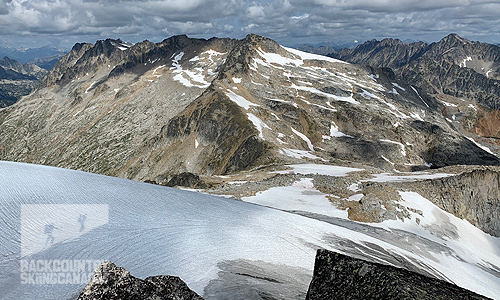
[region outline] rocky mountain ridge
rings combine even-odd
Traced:
[[[110,39],[91,44],[76,44],[41,81],[41,86],[22,102],[0,111],[1,159],[53,165],[139,180],[147,180],[160,183],[182,172],[201,174],[222,174],[276,164],[313,161],[334,162],[357,162],[383,169],[413,170],[459,164],[498,165],[500,160],[477,142],[456,129],[441,113],[444,106],[440,101],[421,92],[415,87],[397,78],[391,70],[359,66],[283,47],[264,37],[250,35],[242,40],[220,39],[200,40],[178,35],[156,44],[146,41],[133,45]]]
[[[376,67],[388,67],[393,69],[398,77],[404,78],[412,85],[421,89],[423,93],[427,93],[433,95],[443,102],[447,108],[454,107],[458,119],[453,121],[467,123],[466,129],[490,138],[491,142],[498,143],[499,134],[483,133],[483,127],[490,127],[497,122],[492,113],[500,108],[500,47],[496,45],[470,41],[455,34],[450,34],[438,42],[429,44],[422,42],[404,43],[397,39],[371,40],[353,49],[343,49],[330,56],[355,63],[367,64]],[[462,119],[461,115],[467,116]]]

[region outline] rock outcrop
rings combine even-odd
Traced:
[[[194,292],[178,277],[162,275],[149,277],[143,280],[134,277],[125,269],[121,267],[117,267],[114,263],[107,261],[98,266],[93,275],[90,281],[80,294],[77,300],[95,300],[99,299],[134,300],[138,299],[149,300],[201,300],[204,299]]]
[[[316,258],[313,277],[307,295],[306,300],[339,299],[366,299],[418,299],[422,300],[451,299],[489,299],[450,283],[406,270],[391,266],[374,263],[325,250],[318,250]]]
[[[496,237],[500,237],[500,170],[497,168],[491,168],[483,167],[467,171],[455,176],[417,182],[402,184],[405,186],[419,192],[423,196],[431,201],[442,209],[468,221],[485,232]]]

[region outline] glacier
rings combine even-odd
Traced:
[[[466,245],[455,246],[460,240],[450,242],[455,247],[446,247],[447,243],[430,236],[420,235],[418,228],[399,229],[392,226],[372,226],[338,217],[303,211],[290,212],[246,202],[123,179],[59,168],[10,162],[0,162],[0,299],[75,299],[85,284],[22,284],[21,275],[26,261],[77,260],[110,260],[130,271],[132,275],[141,278],[163,274],[178,276],[192,289],[208,299],[216,299],[224,292],[225,297],[233,299],[258,299],[255,291],[271,282],[266,276],[287,276],[286,272],[293,270],[307,281],[311,279],[316,249],[322,248],[397,266],[401,266],[440,278],[489,297],[500,299],[500,241],[479,231],[471,231]],[[227,279],[228,266],[237,266],[237,274],[250,276],[257,283],[253,288],[238,288],[238,283]],[[280,283],[282,292],[293,288],[294,282],[285,280]],[[405,193],[405,201],[419,203],[420,197]],[[53,221],[51,230],[43,229],[43,219]],[[265,275],[253,277],[257,270]],[[431,226],[434,219],[430,218],[425,221]],[[462,227],[469,231],[468,224],[463,222]],[[481,242],[475,245],[474,238]]]

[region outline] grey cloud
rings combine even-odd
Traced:
[[[70,0],[45,0],[33,1],[11,0],[0,0],[0,32],[5,36],[10,35],[32,37],[43,35],[49,36],[74,37],[66,40],[75,40],[77,36],[118,37],[135,41],[154,38],[163,38],[176,34],[184,34],[207,37],[219,35],[239,38],[251,32],[267,36],[285,44],[308,42],[359,40],[375,38],[392,37],[435,40],[451,32],[455,32],[469,38],[478,37],[492,40],[498,37],[500,30],[500,3],[495,0],[324,0],[259,0],[255,1],[231,0],[168,0],[164,1],[156,0],[139,1],[133,0],[96,0],[92,1]]]
[[[9,10],[7,4],[8,4],[13,0],[0,0],[0,15],[3,15],[8,14]]]

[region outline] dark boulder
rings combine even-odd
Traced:
[[[193,188],[206,188],[206,184],[202,181],[198,175],[188,172],[184,172],[173,176],[166,184],[166,186],[173,187],[179,186]]]
[[[78,300],[116,299],[127,300],[137,299],[158,300],[162,299],[175,300],[189,300],[204,299],[192,291],[179,277],[162,275],[149,277],[143,280],[131,276],[129,272],[122,267],[118,267],[112,262],[106,261],[100,265],[95,271],[90,281],[80,294]]]
[[[344,299],[362,299],[366,300],[373,299],[419,299],[423,300],[438,299],[490,299],[447,282],[395,267],[366,261],[325,250],[318,250],[316,258],[313,277],[305,300]]]

